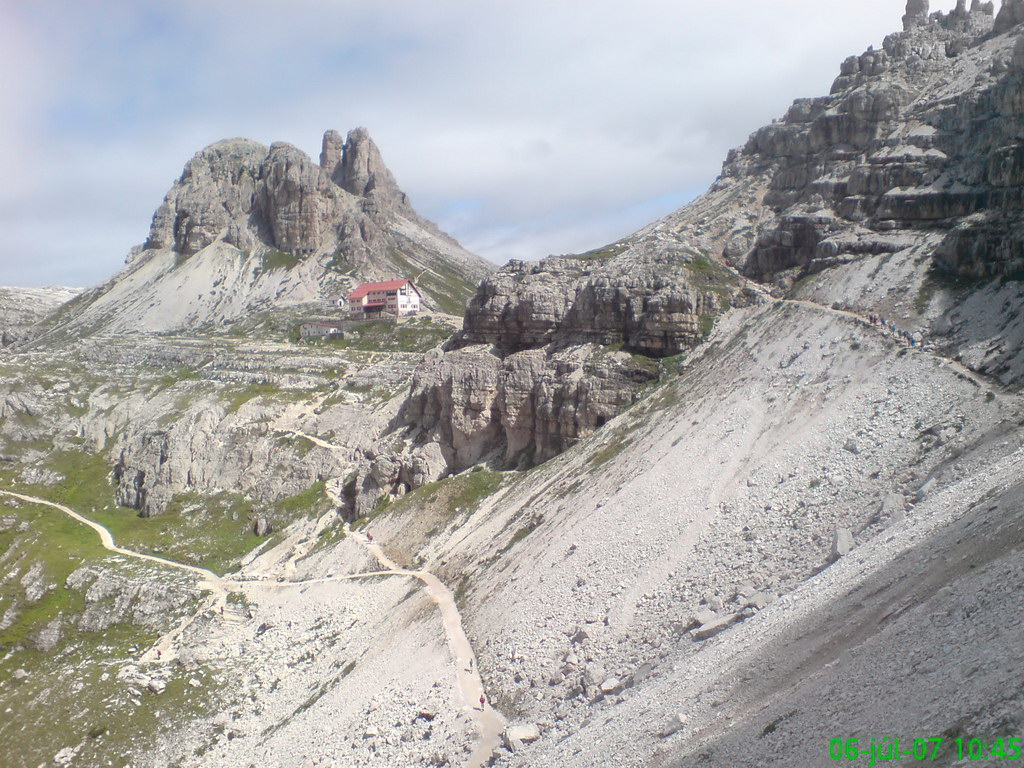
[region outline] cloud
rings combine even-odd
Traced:
[[[494,261],[593,248],[638,228],[696,194],[713,180],[728,149],[784,110],[793,98],[826,92],[841,60],[899,28],[901,0],[862,0],[854,5],[803,0],[692,2],[688,0],[488,0],[177,0],[37,0],[0,6],[0,92],[5,116],[0,132],[14,171],[0,180],[0,283],[98,283],[119,267],[127,248],[145,238],[150,216],[191,154],[228,135],[290,141],[316,156],[322,130],[367,125],[397,178],[421,212]]]

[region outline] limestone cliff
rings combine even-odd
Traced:
[[[484,459],[507,466],[549,458],[605,423],[611,414],[637,398],[641,383],[659,375],[650,359],[683,353],[698,344],[723,310],[761,300],[755,280],[781,296],[801,278],[859,262],[873,275],[900,265],[902,277],[872,293],[871,276],[856,276],[864,284],[860,310],[896,315],[908,332],[947,337],[951,356],[970,350],[979,367],[999,372],[1007,381],[1021,379],[1009,341],[958,333],[956,306],[967,297],[949,295],[931,315],[923,317],[936,286],[1018,276],[1024,266],[1024,147],[1019,139],[1024,102],[1024,41],[1017,42],[1024,2],[1005,2],[996,17],[991,3],[962,2],[950,13],[930,13],[927,0],[910,0],[901,32],[888,36],[880,49],[846,59],[828,97],[797,100],[782,119],[755,131],[743,147],[731,152],[715,185],[695,201],[621,241],[588,254],[550,258],[535,264],[513,262],[482,282],[468,308],[462,332],[450,342],[444,355],[421,366],[395,433],[413,441],[398,454],[374,455],[353,491],[359,508],[381,493],[395,493]],[[1014,323],[1021,297],[999,298],[1005,312],[984,325],[1003,330]],[[648,359],[647,376],[620,364],[618,349]],[[843,290],[822,291],[832,304]],[[912,284],[919,287],[919,297],[907,296]]]
[[[953,12],[928,15],[928,2],[909,2],[902,32],[887,36],[881,49],[846,59],[828,97],[797,100],[782,119],[755,132],[743,147],[731,154],[711,194],[755,178],[767,184],[763,211],[751,246],[733,254],[733,262],[752,278],[789,284],[793,279],[867,255],[894,253],[921,242],[928,234],[941,233],[943,242],[935,253],[938,266],[967,279],[1010,275],[1021,269],[1021,146],[1019,138],[1023,64],[1013,52],[1013,39],[996,34],[1010,28],[1018,3],[1005,3],[996,21],[991,3],[960,4]]]

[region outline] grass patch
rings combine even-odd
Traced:
[[[628,435],[638,426],[636,421],[628,424],[623,424],[615,428],[608,438],[591,456],[589,460],[592,469],[596,469],[605,464],[621,453],[629,444]]]
[[[707,338],[712,332],[717,318],[713,315],[706,314],[699,317],[699,327],[702,337]]]
[[[193,670],[188,676],[201,678],[201,689],[190,688],[183,677],[171,678],[166,691],[158,697],[146,691],[132,691],[110,671],[131,658],[133,649],[147,648],[157,637],[156,632],[129,624],[116,624],[100,632],[82,632],[71,623],[84,607],[84,593],[65,588],[67,576],[82,565],[93,564],[112,569],[130,568],[132,573],[157,583],[169,577],[170,572],[153,565],[136,563],[126,566],[124,558],[102,549],[98,537],[79,522],[48,506],[23,503],[16,508],[0,497],[0,518],[12,516],[28,527],[0,531],[0,557],[21,563],[12,570],[27,570],[35,563],[42,567],[45,583],[57,585],[34,603],[26,604],[19,578],[0,585],[0,614],[12,606],[20,608],[16,622],[0,634],[0,711],[16,711],[16,717],[0,718],[0,753],[17,757],[17,762],[3,762],[4,766],[50,764],[54,753],[64,745],[82,745],[74,764],[130,766],[129,755],[148,751],[158,728],[208,712],[212,688],[205,672]],[[37,631],[59,617],[63,620],[64,639],[51,651],[45,652],[28,645]],[[17,681],[13,674],[24,669],[29,676]],[[167,616],[168,626],[179,617]]]
[[[175,496],[161,514],[147,518],[140,517],[138,511],[117,505],[104,458],[80,451],[59,451],[50,455],[43,465],[61,474],[63,479],[50,486],[23,486],[18,489],[65,505],[108,528],[118,544],[126,548],[205,568],[221,574],[236,570],[242,557],[265,541],[254,534],[252,520],[256,515],[267,517],[276,531],[298,517],[321,514],[331,508],[322,481],[302,492],[265,506],[257,512],[255,504],[241,494],[225,492],[210,496],[188,493]],[[80,524],[76,524],[78,537],[82,535]]]
[[[563,257],[570,259],[582,261],[587,261],[606,262],[623,253],[628,247],[624,244],[611,244],[606,246],[583,253],[570,255]]]
[[[245,404],[257,398],[272,398],[277,400],[300,401],[310,397],[310,391],[301,390],[283,389],[272,383],[252,383],[242,388],[224,391],[221,395],[226,405],[226,415],[237,413]]]
[[[417,318],[399,323],[384,321],[374,321],[347,331],[342,339],[326,339],[316,342],[332,348],[365,351],[369,352],[386,351],[417,353],[426,352],[447,340],[452,334],[452,330],[441,324],[435,324],[431,318]]]
[[[403,273],[411,277],[419,288],[429,295],[444,313],[459,316],[464,316],[466,305],[476,289],[475,283],[471,282],[460,272],[442,261],[432,262],[428,268],[415,264],[401,252],[392,248],[388,253],[389,259],[398,266]]]
[[[295,267],[302,261],[303,257],[294,253],[285,252],[275,249],[271,249],[263,253],[261,260],[261,271],[266,272],[278,270],[290,270]]]

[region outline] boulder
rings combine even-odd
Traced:
[[[693,639],[697,641],[702,641],[710,638],[722,632],[738,620],[738,615],[734,614],[721,616],[710,622],[702,625],[691,632]]]
[[[745,598],[743,602],[745,607],[753,608],[757,610],[761,610],[771,603],[775,599],[773,594],[757,591]]]
[[[506,747],[513,752],[520,751],[526,745],[537,741],[540,737],[540,731],[538,725],[530,723],[508,726],[503,733],[502,737]]]
[[[258,517],[253,524],[253,530],[254,534],[261,537],[269,535],[272,531],[272,527],[266,517]]]
[[[684,714],[680,712],[673,715],[670,719],[658,732],[659,738],[667,738],[677,733],[683,729],[687,723],[688,717]]]
[[[698,609],[691,614],[689,618],[687,629],[712,623],[720,617],[715,611],[706,609]]]
[[[611,676],[603,680],[600,685],[600,688],[603,694],[608,695],[612,695],[620,693],[625,687],[623,682],[618,677]]]
[[[833,562],[846,555],[853,549],[854,545],[853,535],[849,529],[840,527],[834,531],[830,559]]]

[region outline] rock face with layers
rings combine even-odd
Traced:
[[[72,324],[112,331],[138,330],[141,316],[144,330],[165,331],[226,322],[268,307],[299,303],[332,301],[358,282],[416,276],[428,307],[460,314],[475,284],[494,269],[491,264],[471,254],[414,211],[385,164],[367,130],[352,130],[344,141],[335,130],[324,135],[319,165],[291,144],[278,142],[268,147],[245,138],[220,141],[195,154],[154,215],[146,245],[130,253],[127,269],[107,284],[89,293],[68,319]]]
[[[923,241],[927,235],[941,234],[944,240],[936,255],[939,266],[960,277],[973,279],[1012,275],[1024,267],[1021,207],[1021,148],[1018,130],[1024,74],[1013,52],[1014,36],[1004,34],[1020,23],[1018,2],[1006,2],[995,20],[991,4],[961,2],[953,12],[928,15],[928,0],[909,0],[902,32],[888,36],[881,49],[846,59],[828,97],[797,100],[782,119],[755,132],[744,147],[730,155],[710,197],[733,185],[761,185],[765,210],[754,229],[752,241],[724,255],[757,280],[784,282],[868,255],[891,254]]]
[[[482,283],[470,304],[459,343],[493,344],[506,351],[552,344],[559,346],[586,343],[617,345],[647,355],[658,357],[677,354],[694,346],[702,338],[701,317],[713,317],[729,304],[737,280],[724,269],[700,257],[688,260],[667,253],[619,261],[607,265],[574,258],[553,258],[534,264],[514,261]]]
[[[925,248],[936,269],[959,279],[1012,277],[1024,270],[1024,154],[1018,132],[1024,105],[1024,51],[1013,32],[1024,18],[1021,2],[1006,2],[996,18],[991,3],[961,2],[951,13],[930,13],[928,0],[909,0],[902,32],[887,37],[882,48],[846,59],[828,97],[796,100],[783,119],[754,132],[744,147],[730,153],[718,182],[696,201],[609,248],[576,257],[551,258],[532,265],[514,262],[483,282],[470,303],[463,328],[441,360],[424,367],[416,377],[401,427],[445,458],[442,472],[461,469],[489,455],[510,464],[525,457],[528,441],[541,459],[557,453],[607,419],[604,404],[630,402],[637,390],[597,366],[571,373],[589,382],[587,396],[549,399],[545,385],[565,351],[581,345],[612,346],[650,357],[673,355],[693,347],[723,309],[750,301],[735,271],[785,290],[799,278],[861,259]],[[557,418],[522,418],[514,405],[522,392],[534,393],[529,414],[559,413]],[[407,482],[407,469],[387,476]],[[497,455],[483,448],[498,444]],[[531,355],[545,349],[543,361]]]
[[[534,264],[514,261],[481,283],[467,310],[463,328],[441,351],[429,356],[415,374],[409,395],[392,430],[408,445],[402,452],[370,456],[348,491],[354,513],[361,514],[383,494],[398,494],[484,461],[499,467],[528,467],[556,456],[604,425],[641,395],[645,387],[661,378],[661,359],[684,353],[703,341],[716,317],[730,307],[750,303],[756,296],[743,288],[737,274],[685,241],[626,240],[602,250],[578,256],[553,257]]]

